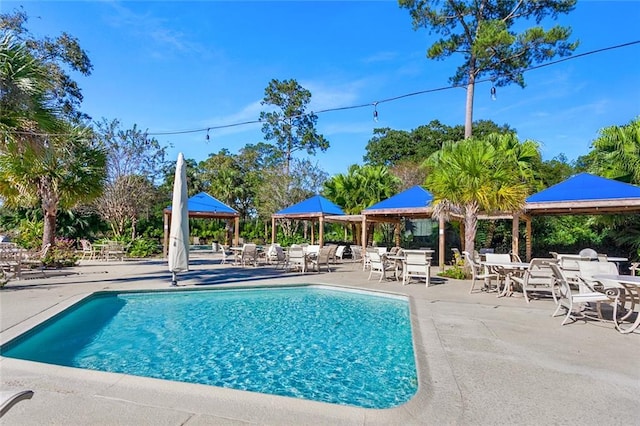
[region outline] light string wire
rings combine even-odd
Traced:
[[[378,104],[391,102],[410,97],[458,88],[463,88],[468,85],[465,83],[418,91],[387,98],[372,102],[348,106],[329,108],[299,115],[284,117],[280,121],[295,119],[311,115],[324,114],[324,113],[364,108],[373,106],[375,111]],[[530,67],[520,71],[523,73],[558,64],[583,57],[603,52],[630,46],[640,44],[640,40],[639,40],[602,48],[570,56],[564,58]],[[229,124],[186,130],[155,132],[144,132],[148,136],[160,136],[175,135],[205,132],[209,133],[210,131],[254,124],[263,123],[262,119],[257,119]],[[67,136],[71,134],[60,134],[42,133],[23,131],[10,131],[7,133],[20,134],[26,134],[34,136]],[[475,81],[476,84],[494,81],[495,77],[480,79]]]

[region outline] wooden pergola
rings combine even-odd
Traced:
[[[324,222],[338,222],[337,218],[346,216],[340,207],[336,205],[329,200],[319,195],[316,195],[305,200],[277,212],[272,215],[272,245],[276,241],[276,219],[285,219],[304,220],[319,223],[319,233],[317,241],[321,247],[324,243]],[[311,228],[311,243],[315,243],[314,225]]]
[[[640,214],[640,187],[622,182],[586,173],[580,173],[558,184],[541,191],[529,197],[526,202],[522,214],[514,216],[514,229],[518,230],[518,221],[520,217],[530,218],[534,216],[551,215],[590,215],[613,214]],[[531,259],[532,247],[531,222],[530,219],[527,223],[526,253],[527,259]]]
[[[208,194],[203,192],[188,199],[189,218],[219,219],[234,220],[234,233],[233,244],[237,245],[239,241],[239,213],[235,210]],[[163,255],[166,259],[167,254],[171,214],[171,207],[164,208],[164,227],[163,250]]]

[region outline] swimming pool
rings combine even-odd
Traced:
[[[366,292],[346,291],[324,286],[298,286],[254,289],[120,293],[101,293],[92,296],[2,348],[2,356],[61,365],[245,390],[369,408],[390,408],[407,402],[417,392],[417,378],[408,301],[401,297],[388,297]]]

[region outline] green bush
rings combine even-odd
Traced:
[[[54,244],[49,249],[42,263],[47,267],[57,268],[74,266],[78,259],[75,240],[67,239],[56,239]]]
[[[467,272],[464,267],[456,264],[450,268],[436,274],[439,276],[462,280],[471,278]]]
[[[160,253],[161,247],[155,239],[145,238],[139,237],[132,241],[126,254],[131,257],[138,257],[143,258],[152,256]]]

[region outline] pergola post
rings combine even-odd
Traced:
[[[240,220],[239,216],[236,216],[234,220],[234,226],[235,230],[234,235],[234,246],[238,246],[239,242],[239,220]]]
[[[532,257],[532,237],[532,221],[530,217],[528,218],[530,219],[526,221],[526,239],[525,243],[526,247],[526,257],[527,261],[530,261]]]
[[[519,217],[518,213],[513,215],[512,224],[512,247],[511,249],[513,254],[519,255]]]
[[[439,245],[439,266],[441,270],[444,270],[445,260],[445,221],[443,217],[439,217],[439,229],[438,233]]]
[[[272,216],[272,222],[271,243],[274,244],[276,239],[276,221],[275,217]]]
[[[319,238],[319,245],[321,248],[324,244],[324,233],[323,226],[324,220],[323,216],[320,216],[319,219],[318,224],[319,222],[319,232],[318,230]]]
[[[363,215],[362,222],[361,227],[362,225],[361,234],[361,244],[364,250],[365,248],[366,250],[367,233],[367,229],[366,222],[367,224],[366,215]]]
[[[168,243],[169,235],[169,213],[165,211],[164,214],[164,223],[163,230],[164,228],[163,243],[163,258],[167,258]]]

